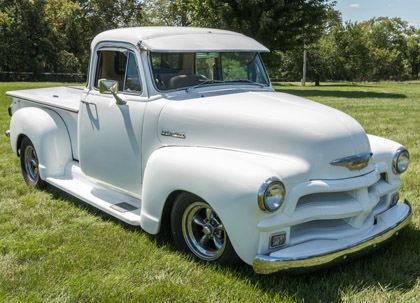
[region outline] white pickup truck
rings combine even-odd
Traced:
[[[92,42],[89,75],[86,87],[60,87],[6,92],[12,98],[10,136],[13,152],[20,156],[23,175],[27,185],[41,187],[49,183],[130,224],[139,226],[151,234],[159,233],[163,221],[170,224],[175,243],[182,250],[201,260],[226,264],[242,260],[262,274],[291,270],[309,270],[349,259],[391,238],[411,220],[410,202],[399,203],[400,174],[408,168],[409,152],[398,143],[367,134],[355,120],[342,112],[302,98],[274,91],[260,56],[267,48],[249,37],[229,31],[201,28],[161,27],[116,29],[99,34]]]

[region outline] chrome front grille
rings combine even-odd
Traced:
[[[363,236],[371,230],[376,222],[376,217],[391,207],[391,197],[397,194],[402,181],[397,177],[388,176],[389,167],[383,162],[375,165],[375,170],[367,174],[347,179],[325,180],[312,180],[294,185],[289,191],[282,211],[260,221],[257,226],[260,233],[260,244],[259,253],[265,253],[274,251],[267,246],[270,235],[283,232],[287,235],[286,241],[281,249],[302,243],[320,240],[331,240]]]
[[[377,182],[369,186],[345,191],[313,193],[300,197],[297,202],[293,216],[296,220],[297,225],[291,224],[287,246],[295,245],[301,243],[313,240],[336,239],[350,237],[367,232],[372,225],[375,224],[375,216],[387,210],[391,205],[391,195],[397,191],[400,184],[399,178],[390,184],[382,178],[378,178]]]

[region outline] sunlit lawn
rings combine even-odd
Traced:
[[[6,112],[11,100],[5,97],[5,90],[61,85],[57,83],[0,83],[0,302],[100,302],[289,302],[420,302],[420,229],[419,224],[420,202],[420,83],[387,83],[354,85],[347,83],[301,87],[293,83],[280,83],[274,87],[281,91],[305,97],[337,108],[355,117],[369,133],[395,140],[406,146],[410,152],[412,161],[408,172],[404,174],[401,196],[411,200],[415,212],[412,223],[394,242],[371,255],[348,264],[315,273],[297,276],[289,275],[276,275],[266,276],[256,275],[248,265],[234,269],[199,264],[178,252],[168,234],[152,236],[142,231],[119,222],[52,187],[41,190],[28,188],[21,177],[19,160],[11,151],[9,140],[3,134],[9,127],[10,118]]]

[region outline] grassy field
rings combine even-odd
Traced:
[[[0,83],[0,302],[260,302],[420,302],[420,189],[420,83],[389,83],[354,85],[346,83],[325,85],[320,87],[308,86],[304,88],[292,83],[279,83],[274,87],[281,91],[305,97],[337,108],[356,118],[369,133],[395,140],[406,146],[412,155],[409,171],[404,174],[401,196],[411,200],[414,210],[413,222],[397,239],[374,254],[350,263],[315,273],[303,275],[279,275],[263,276],[254,274],[251,267],[244,265],[236,269],[199,264],[178,252],[168,234],[151,236],[141,230],[121,223],[68,195],[50,186],[43,190],[28,188],[21,177],[19,159],[12,153],[9,140],[3,134],[9,127],[10,118],[6,113],[11,101],[4,93],[9,90],[60,85],[56,83]]]

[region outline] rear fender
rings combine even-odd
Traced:
[[[52,110],[44,108],[26,107],[15,112],[12,117],[10,127],[10,136],[12,148],[15,154],[19,155],[20,142],[23,136],[27,136],[33,144],[37,153],[39,161],[40,178],[44,180],[48,177],[56,176],[60,176],[64,174],[64,169],[67,162],[72,160],[72,153],[70,139],[66,125],[60,116]]]

